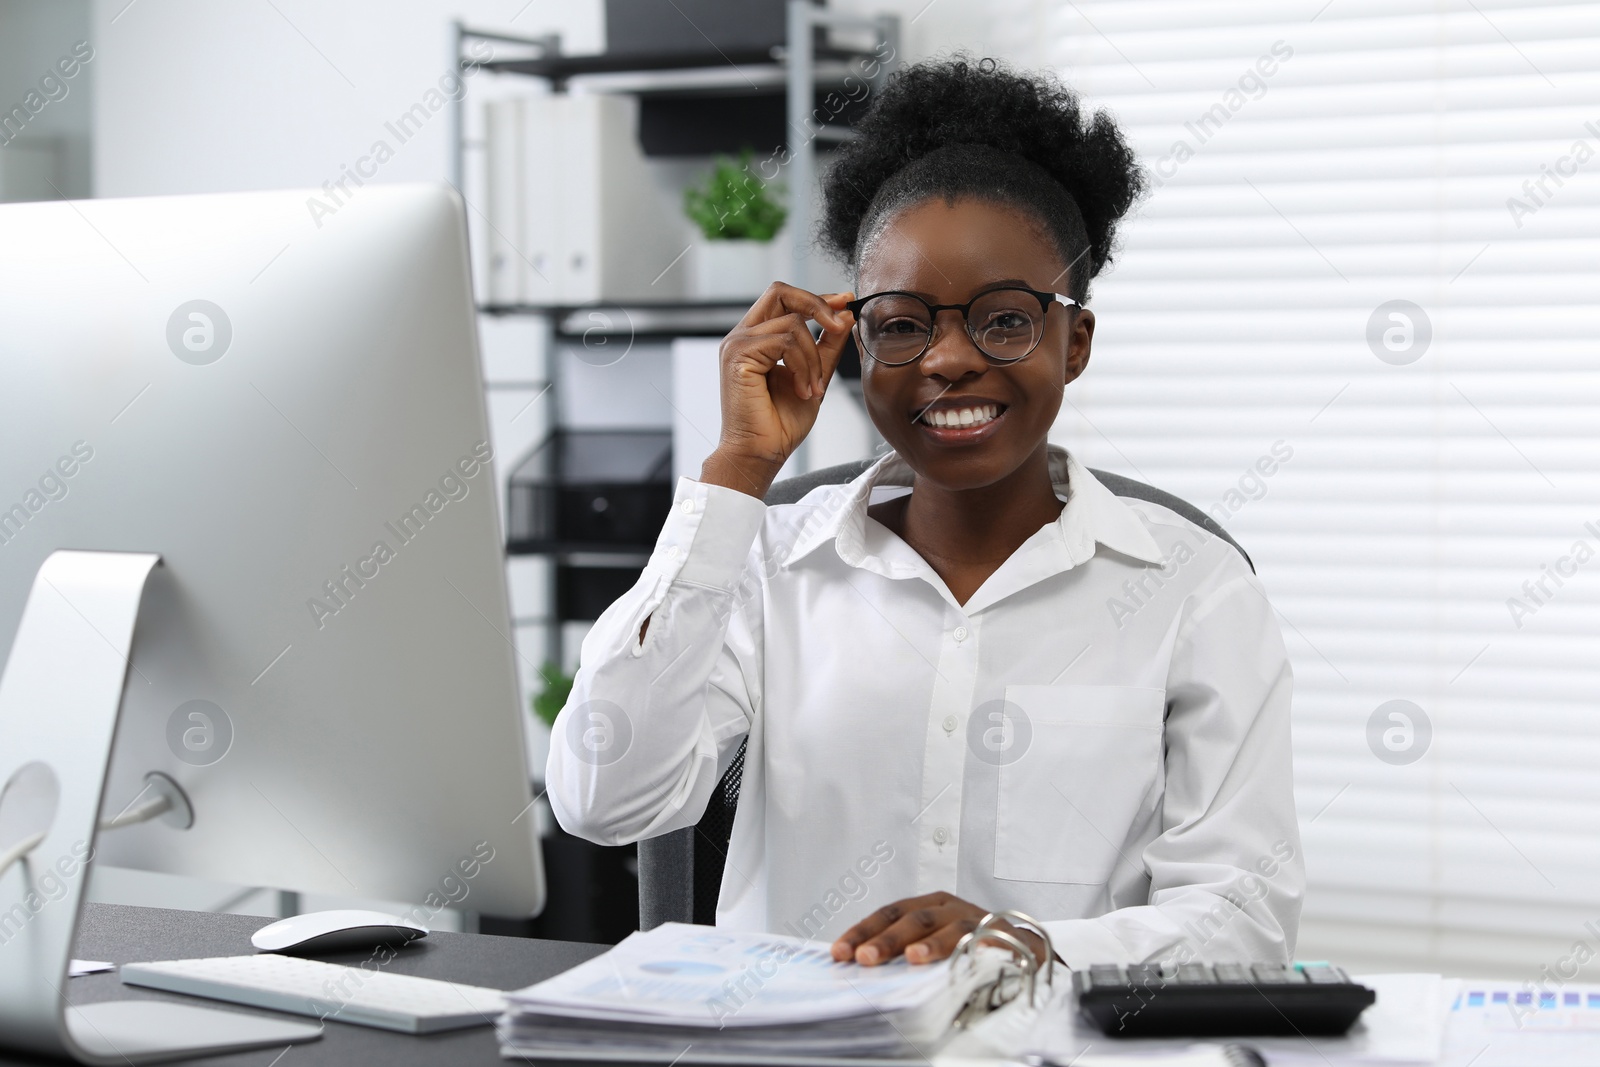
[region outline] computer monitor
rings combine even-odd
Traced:
[[[544,897],[505,584],[502,532],[479,360],[463,205],[447,186],[346,186],[336,189],[0,206],[0,658],[10,649],[35,573],[55,549],[160,553],[139,613],[102,817],[109,819],[148,802],[151,771],[176,781],[193,811],[187,830],[161,819],[100,833],[95,862],[236,883],[523,917],[539,912]]]

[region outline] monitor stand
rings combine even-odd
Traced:
[[[25,853],[0,872],[0,1048],[71,1058],[86,1064],[143,1064],[201,1055],[287,1045],[318,1038],[322,1026],[145,998],[69,1005],[67,972],[95,841],[138,612],[147,579],[160,557],[149,553],[56,551],[43,563],[32,586],[0,684],[0,859],[21,849]]]

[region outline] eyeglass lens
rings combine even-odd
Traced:
[[[1028,354],[1038,344],[1044,329],[1044,314],[1038,300],[1025,290],[998,289],[979,296],[968,311],[967,329],[977,347],[986,355],[999,361],[1012,361]],[[873,297],[862,306],[859,320],[862,339],[868,355],[885,364],[907,363],[917,358],[928,345],[934,324],[927,304],[912,295],[886,294]]]

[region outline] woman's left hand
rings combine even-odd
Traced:
[[[844,933],[830,948],[835,961],[875,965],[888,961],[903,953],[910,964],[922,964],[942,960],[948,957],[961,937],[973,930],[989,910],[945,892],[939,892],[918,897],[904,899],[882,907]],[[1004,923],[1001,928],[1021,939],[1038,957],[1044,954],[1044,941],[1035,934]]]

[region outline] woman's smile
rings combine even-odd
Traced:
[[[920,408],[914,413],[913,421],[928,439],[942,445],[973,445],[989,439],[999,429],[1010,406],[987,398],[945,395]]]

